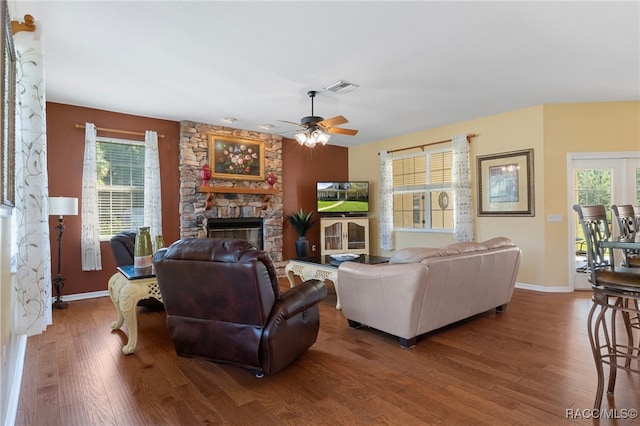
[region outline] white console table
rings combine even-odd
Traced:
[[[338,267],[293,259],[289,261],[285,268],[285,272],[290,283],[290,287],[295,286],[295,275],[299,276],[304,281],[312,279],[316,279],[324,281],[328,280],[333,282],[337,298],[336,309],[341,310],[340,298],[338,288]]]

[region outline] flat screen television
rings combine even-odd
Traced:
[[[366,215],[369,211],[369,182],[365,181],[333,181],[329,182],[317,182],[317,210],[320,215],[328,216],[332,215],[336,216],[347,215]]]

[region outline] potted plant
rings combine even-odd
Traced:
[[[287,215],[287,219],[293,227],[298,235],[298,239],[296,242],[296,249],[297,257],[308,257],[308,252],[309,243],[306,238],[306,234],[311,227],[315,222],[313,219],[313,211],[307,213],[301,208],[297,212]]]

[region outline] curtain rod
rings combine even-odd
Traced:
[[[425,147],[444,143],[452,142],[452,139],[446,139],[448,140],[443,140],[435,142],[408,147],[391,150],[388,151],[389,154],[396,152],[398,152],[412,149],[419,148],[423,151]],[[470,143],[470,139],[475,137],[479,135],[473,134],[467,134],[466,137],[468,142]]]
[[[96,130],[99,131],[115,133],[132,135],[141,136],[145,136],[145,132],[139,132],[133,131],[121,130],[106,128],[96,127]],[[82,124],[75,124],[75,128],[80,129],[84,129],[86,126]],[[158,138],[163,138],[166,137],[162,134],[157,134]]]

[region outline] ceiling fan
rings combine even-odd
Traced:
[[[311,99],[311,115],[303,117],[299,123],[281,120],[280,121],[299,126],[305,129],[294,136],[299,144],[313,147],[318,143],[326,144],[330,138],[330,134],[339,134],[353,136],[357,134],[357,130],[334,127],[349,122],[346,118],[340,115],[327,119],[314,115],[314,101],[317,91],[306,92]]]

